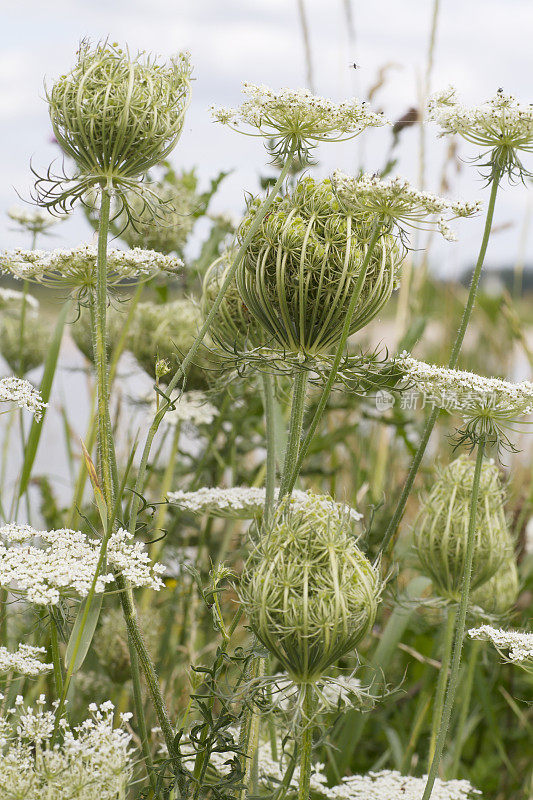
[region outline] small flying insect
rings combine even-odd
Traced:
[[[361,66],[354,62],[353,62],[348,65],[350,69],[351,68],[356,69],[354,70],[361,68],[359,67]]]

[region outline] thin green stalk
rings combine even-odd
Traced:
[[[240,731],[239,747],[242,754],[242,761],[243,770],[242,787],[237,794],[237,800],[245,800],[248,795],[255,795],[257,792],[253,785],[254,762],[259,742],[259,729],[260,715],[257,708],[247,706],[244,711]],[[266,659],[259,657],[253,657],[250,662],[248,678],[253,679],[264,676]]]
[[[287,484],[287,491],[292,491],[306,455],[318,427],[334,385],[349,335],[351,322],[364,285],[369,264],[374,250],[381,233],[382,223],[380,218],[374,225],[366,253],[350,301],[332,366],[318,403],[311,423],[299,450],[297,457],[291,466],[292,472]]]
[[[454,779],[457,775],[464,742],[464,731],[469,712],[475,674],[482,643],[479,639],[471,642],[470,655],[467,672],[463,689],[461,696],[461,703],[457,725],[454,738],[455,743],[452,764],[450,772],[450,778]]]
[[[453,653],[449,680],[440,727],[437,738],[434,756],[432,760],[422,800],[429,800],[438,772],[440,762],[443,752],[458,684],[462,650],[465,631],[466,618],[470,596],[470,591],[475,538],[477,508],[481,473],[485,449],[485,440],[482,436],[478,445],[472,490],[470,514],[463,580],[456,627]]]
[[[308,379],[308,371],[302,370],[295,376],[294,383],[289,431],[281,482],[278,501],[279,503],[284,496],[292,491],[292,484],[293,466],[297,460],[300,449],[302,435]]]
[[[273,510],[275,494],[276,472],[276,441],[275,428],[274,405],[275,401],[274,392],[274,377],[269,374],[265,373],[262,375],[266,437],[266,465],[264,519],[265,523],[267,523]]]
[[[167,395],[170,396],[182,377],[186,378],[188,370],[217,313],[221,303],[249,244],[262,223],[293,163],[294,156],[292,152],[287,159],[274,186],[258,210],[224,280],[195,341],[167,387]],[[148,460],[155,435],[164,416],[170,406],[169,402],[164,402],[156,414],[147,434],[139,466],[130,516],[129,531],[134,533],[136,528],[138,512],[140,507],[140,499],[143,491]]]
[[[455,627],[456,611],[455,607],[451,606],[446,609],[446,621],[444,627],[444,631],[441,660],[441,666],[438,678],[433,707],[433,715],[428,760],[428,766],[432,761],[435,753],[435,749],[438,731],[440,727],[447,683],[453,643],[453,636]]]
[[[128,630],[128,635],[137,654],[147,682],[149,692],[152,700],[169,754],[170,758],[176,760],[178,756],[174,743],[175,735],[162,695],[156,671],[152,660],[147,648],[136,618],[136,613],[131,587],[121,574],[115,574],[115,581],[120,591],[119,595],[125,620]],[[132,662],[132,672],[135,666]]]
[[[110,194],[106,188],[102,186],[98,231],[97,270],[97,283],[94,307],[94,355],[97,384],[97,432],[99,468],[103,494],[109,514],[113,504],[113,481],[111,469],[111,459],[110,446],[111,432],[109,428],[109,389],[108,378],[106,317],[107,309],[107,249],[109,229],[110,209]],[[112,532],[108,529],[108,535]]]
[[[63,692],[63,676],[62,671],[61,656],[59,648],[58,634],[57,625],[53,610],[50,609],[49,613],[50,627],[50,637],[53,668],[54,680],[57,698],[61,696]]]
[[[137,722],[143,755],[148,775],[153,792],[155,793],[157,784],[152,756],[149,743],[146,722],[144,715],[137,715]],[[142,691],[140,679],[140,673],[137,661],[137,653],[131,641],[130,652],[131,670],[132,676],[133,692],[136,709],[143,707]]]
[[[494,166],[491,178],[491,191],[486,216],[483,236],[466,303],[458,332],[453,346],[448,365],[452,369],[456,367],[463,342],[473,309],[492,226],[496,197],[501,175],[500,169]],[[431,434],[439,413],[439,408],[434,408],[429,417],[425,427],[417,450],[413,459],[397,506],[385,533],[381,548],[381,552],[386,552],[392,544],[400,523]]]
[[[313,686],[306,683],[303,689],[304,693],[302,708],[302,714],[300,740],[300,770],[298,796],[298,800],[309,800],[310,794],[310,785],[312,762],[311,763],[313,734],[313,715],[314,711],[313,694]]]

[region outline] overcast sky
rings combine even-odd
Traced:
[[[43,97],[43,77],[50,81],[71,67],[80,37],[106,37],[167,56],[183,48],[191,51],[195,78],[192,102],[181,139],[171,159],[177,167],[196,167],[204,184],[221,169],[232,169],[213,208],[240,213],[245,191],[257,191],[258,174],[268,172],[265,153],[259,140],[243,137],[210,121],[209,104],[238,105],[242,80],[275,86],[305,86],[306,70],[297,0],[14,0],[3,0],[3,40],[0,58],[0,147],[3,179],[0,188],[1,247],[25,244],[12,230],[3,211],[19,202],[15,190],[28,197],[30,189],[30,158],[37,169],[44,170],[58,151],[50,142],[50,127]],[[417,90],[426,59],[433,0],[305,0],[309,29],[315,92],[339,99],[368,90],[381,67],[391,63],[387,83],[373,101],[393,120],[417,103]],[[441,0],[432,88],[455,84],[469,103],[483,101],[501,87],[527,102],[533,101],[532,75],[533,3],[529,0]],[[495,224],[505,228],[494,237],[487,260],[489,264],[513,263],[524,246],[527,260],[533,264],[533,235],[524,236],[531,188],[505,186],[498,201]],[[365,169],[372,172],[383,165],[390,134],[379,130],[349,143],[322,145],[317,173],[326,176],[335,166],[352,172],[363,157]],[[474,259],[480,236],[481,220],[458,223],[459,243],[438,245],[433,254],[436,269],[451,276]],[[452,194],[460,198],[486,198],[487,193],[473,167],[465,163],[459,175],[453,176]],[[416,182],[418,173],[418,130],[412,129],[403,136],[398,172]],[[428,126],[427,188],[436,190],[445,154],[445,145]],[[91,236],[79,213],[60,228],[55,244],[73,245]],[[350,37],[346,15],[347,5],[353,12],[355,39]],[[475,153],[464,144],[459,151],[465,159]],[[361,66],[356,72],[347,65],[354,61]]]

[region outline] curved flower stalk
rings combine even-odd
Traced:
[[[490,176],[495,166],[501,175],[506,174],[509,179],[531,177],[532,173],[522,164],[522,154],[533,154],[533,106],[529,104],[522,104],[516,98],[500,89],[492,99],[478,106],[467,106],[460,102],[455,88],[451,86],[434,94],[428,102],[428,118],[441,128],[441,135],[458,135],[482,150],[476,160],[480,162],[481,169],[486,167]]]
[[[57,604],[62,596],[83,598],[88,595],[100,564],[102,540],[88,537],[80,532],[67,529],[40,531],[26,525],[11,523],[0,528],[0,585],[9,588],[12,593],[24,596],[28,601],[37,605],[53,606]],[[107,572],[98,572],[94,591],[101,593],[114,581],[117,571],[135,587],[148,586],[156,591],[164,585],[160,577],[166,568],[159,564],[152,564],[142,543],[133,541],[133,537],[123,529],[119,529],[108,538],[106,554],[108,566],[114,568]]]
[[[150,192],[138,182],[151,168],[159,163],[173,150],[182,131],[185,114],[189,103],[191,69],[188,54],[179,54],[163,65],[144,53],[132,56],[117,45],[104,41],[92,47],[88,41],[82,41],[77,54],[77,62],[70,72],[60,77],[46,93],[52,127],[59,146],[76,164],[76,172],[70,177],[49,175],[38,180],[36,185],[39,204],[52,210],[65,211],[78,200],[83,200],[92,189],[108,191],[119,199],[126,212],[131,214],[126,191],[142,195],[148,205]]]
[[[37,421],[41,418],[43,409],[49,405],[43,402],[40,393],[26,380],[16,377],[0,378],[0,403],[9,402],[14,403],[20,408],[25,409],[31,413]]]
[[[301,687],[300,756],[300,800],[308,797],[311,768],[312,732],[316,701],[315,685],[338,659],[353,649],[372,627],[380,600],[381,584],[378,569],[372,566],[357,546],[347,519],[328,515],[320,505],[310,504],[305,510],[295,510],[284,500],[269,521],[246,564],[241,585],[241,598],[253,632],[284,668],[293,682]]]
[[[474,475],[474,461],[463,454],[438,472],[431,491],[423,498],[421,511],[414,525],[416,552],[423,572],[433,580],[434,589],[439,595],[455,603],[460,601],[463,586]],[[471,571],[471,590],[479,589],[490,580],[512,555],[512,542],[505,517],[504,504],[504,493],[500,484],[499,471],[495,464],[487,460],[483,464],[480,474],[475,529],[475,537]]]
[[[113,704],[107,700],[99,706],[93,704],[89,707],[90,717],[77,726],[71,728],[65,719],[61,720],[62,740],[60,745],[53,742],[54,712],[46,709],[46,698],[41,694],[34,707],[17,702],[15,706],[2,713],[0,717],[2,770],[0,789],[5,797],[65,800],[92,800],[96,794],[103,800],[121,800],[125,798],[134,773],[134,761],[130,734],[125,730],[131,714],[120,714],[120,725],[115,726]]]
[[[521,418],[533,414],[533,383],[528,381],[514,383],[496,378],[489,378],[470,372],[442,367],[417,360],[405,352],[394,360],[398,368],[403,371],[410,385],[420,392],[436,408],[459,414],[463,419],[465,426],[456,433],[459,441],[474,447],[483,435],[486,444],[502,448],[515,449],[506,432],[519,422]]]
[[[470,638],[490,641],[496,648],[500,652],[507,651],[507,658],[509,662],[530,667],[533,669],[533,633],[529,632],[510,630],[497,629],[489,625],[484,625],[478,628],[473,628],[468,631]]]
[[[46,648],[42,647],[37,647],[22,643],[20,643],[16,651],[12,652],[5,647],[0,647],[0,673],[5,673],[14,672],[29,677],[36,677],[53,669],[53,664],[43,662],[42,657],[46,652]]]
[[[72,249],[59,249],[51,251],[17,249],[0,253],[0,269],[16,278],[42,284],[52,288],[65,288],[81,301],[90,300],[90,295],[95,293],[97,288],[97,269],[98,255],[97,248],[90,245],[83,245]],[[180,259],[150,250],[143,250],[136,248],[128,251],[113,250],[107,251],[106,279],[107,291],[111,292],[132,282],[146,281],[162,271],[174,275],[184,266]]]
[[[269,140],[269,149],[276,158],[285,161],[290,153],[307,163],[313,149],[322,142],[344,141],[353,138],[369,127],[378,127],[388,123],[383,116],[370,110],[364,101],[352,100],[339,102],[316,96],[307,89],[283,89],[275,91],[267,87],[243,82],[243,93],[247,98],[238,109],[212,107],[213,118],[220,123],[228,125],[239,132]]]
[[[200,515],[208,514],[218,517],[253,519],[262,513],[265,500],[265,488],[252,487],[212,488],[204,487],[195,491],[175,491],[167,494],[168,501],[189,512]],[[362,519],[362,514],[346,504],[337,503],[327,495],[320,495],[309,491],[293,490],[290,497],[285,501],[285,505],[293,511],[312,511],[315,515],[321,513],[324,522],[328,516],[338,520],[357,522]],[[275,490],[275,497],[279,496],[279,489]]]

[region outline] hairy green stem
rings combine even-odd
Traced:
[[[304,693],[302,708],[302,714],[300,738],[300,770],[298,794],[298,800],[309,800],[310,796],[311,763],[313,736],[313,715],[314,711],[313,692],[313,686],[310,684],[305,684],[303,689]]]
[[[308,372],[303,370],[296,375],[294,380],[294,384],[288,437],[278,501],[279,503],[284,496],[292,491],[292,487],[295,481],[291,480],[293,473],[293,466],[297,461],[301,443],[305,409],[306,395],[308,380]]]
[[[461,702],[458,720],[454,738],[454,751],[451,769],[450,770],[450,778],[455,778],[458,772],[464,741],[464,731],[470,708],[470,704],[475,674],[482,643],[479,639],[471,642],[470,655],[467,672],[463,689],[461,693]]]
[[[186,378],[188,370],[219,309],[225,294],[233,279],[236,271],[253,237],[261,225],[291,167],[294,156],[292,152],[287,159],[276,182],[258,210],[252,223],[220,287],[219,291],[194,343],[168,385],[166,392],[168,397],[177,386],[181,378]],[[129,523],[129,531],[135,533],[141,497],[144,488],[145,476],[152,444],[160,424],[170,406],[169,402],[165,401],[155,415],[146,437],[140,461],[132,504]]]
[[[374,225],[366,253],[349,304],[332,366],[327,380],[324,386],[311,423],[299,450],[298,455],[291,468],[292,472],[287,485],[287,491],[292,491],[306,455],[318,427],[334,385],[349,335],[351,323],[357,303],[361,294],[372,255],[381,233],[382,222],[380,218]]]
[[[255,795],[258,791],[253,786],[254,763],[259,741],[259,729],[260,715],[258,709],[248,705],[244,711],[240,731],[239,747],[242,754],[242,766],[243,770],[242,787],[236,794],[238,800],[244,800],[249,795]],[[260,657],[253,657],[250,662],[248,678],[252,679],[262,677],[265,672],[265,659]]]
[[[275,401],[274,392],[274,378],[271,374],[264,373],[262,377],[263,385],[263,396],[266,434],[266,465],[265,488],[264,523],[268,523],[271,514],[274,506],[276,475],[276,442],[275,429],[274,406]]]
[[[468,296],[457,335],[450,356],[448,367],[452,369],[456,367],[473,308],[492,227],[496,197],[501,175],[500,169],[494,166],[491,178],[491,191],[486,216],[483,236],[475,268],[473,273]],[[439,408],[434,408],[427,421],[417,450],[413,459],[400,497],[394,513],[385,533],[381,546],[381,552],[387,551],[392,544],[395,537],[430,437],[439,413]]]
[[[459,675],[467,612],[469,602],[476,528],[476,522],[479,488],[485,448],[485,440],[483,436],[478,444],[472,491],[467,543],[461,595],[458,612],[450,674],[443,711],[435,748],[435,752],[432,760],[422,800],[430,800],[444,748],[458,684]]]
[[[63,680],[61,658],[59,647],[58,633],[56,620],[54,615],[54,611],[50,608],[49,612],[50,628],[50,637],[52,658],[55,689],[58,697],[62,696],[63,688]]]
[[[453,636],[455,627],[456,611],[455,606],[451,606],[446,609],[446,622],[445,620],[440,670],[435,693],[428,760],[428,767],[431,763],[434,756],[437,736],[441,721],[447,683],[453,643]]]
[[[153,761],[149,743],[146,722],[144,714],[137,717],[137,722],[143,755],[149,778],[152,789],[155,793],[157,784],[154,770]],[[140,677],[137,652],[132,642],[130,640],[130,657],[134,700],[136,709],[143,707],[142,691]]]

